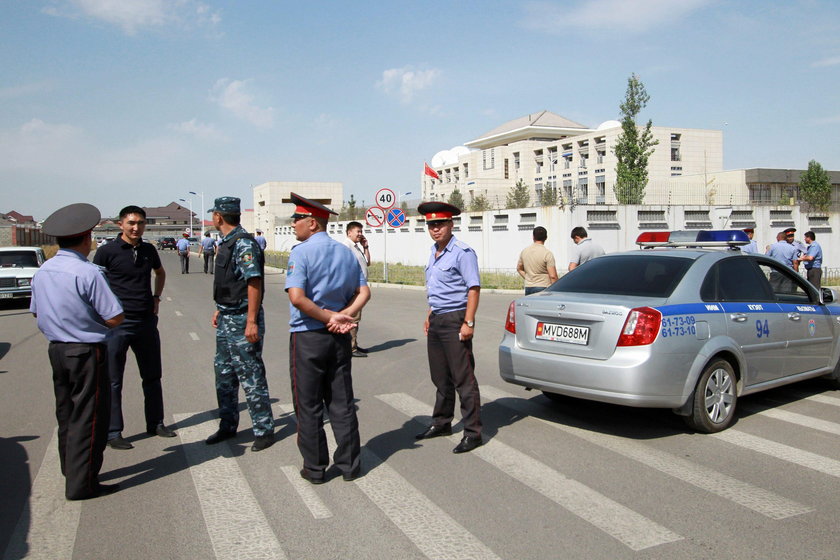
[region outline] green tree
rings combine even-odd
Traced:
[[[815,160],[811,160],[808,165],[808,169],[801,174],[799,185],[799,195],[801,199],[815,209],[823,211],[827,210],[831,203],[831,193],[832,187],[830,177],[827,171]]]
[[[506,209],[523,208],[528,207],[530,202],[530,197],[529,188],[525,185],[524,180],[520,179],[509,191],[506,196]]]
[[[492,206],[488,198],[483,194],[478,194],[480,195],[472,197],[469,207],[469,211],[474,212],[481,212],[489,210],[493,207]]]
[[[540,199],[541,206],[545,206],[545,207],[557,205],[558,201],[558,188],[550,186],[546,186],[543,190],[541,200]]]
[[[349,201],[344,203],[339,213],[339,220],[345,221],[350,220],[357,220],[359,217],[359,210],[357,207],[357,202],[351,193]],[[360,215],[364,215],[363,213]]]
[[[650,98],[642,82],[635,73],[629,77],[624,101],[620,104],[622,132],[619,136],[613,149],[617,159],[616,170],[616,183],[614,189],[618,202],[622,204],[639,204],[643,203],[648,176],[648,160],[659,141],[654,139],[651,129],[653,121],[649,120],[643,129],[637,126],[636,117],[647,104]]]
[[[452,205],[462,210],[465,208],[465,202],[463,197],[460,191],[456,187],[448,198],[447,202]]]

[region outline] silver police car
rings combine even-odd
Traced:
[[[818,290],[788,267],[764,255],[742,253],[738,247],[749,241],[741,231],[644,232],[637,241],[643,250],[611,254],[594,259],[568,273],[543,292],[511,302],[499,351],[500,374],[504,381],[543,391],[550,399],[559,394],[628,406],[671,408],[696,430],[709,433],[725,430],[734,420],[738,397],[816,376],[828,376],[835,387],[840,389],[840,306],[832,289]]]

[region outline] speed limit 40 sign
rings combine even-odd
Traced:
[[[375,199],[376,203],[381,209],[387,210],[393,207],[396,203],[396,196],[393,190],[387,188],[383,188],[376,192]]]

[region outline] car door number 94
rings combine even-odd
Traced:
[[[755,320],[757,338],[765,338],[770,336],[770,332],[768,320],[760,321],[762,320]]]

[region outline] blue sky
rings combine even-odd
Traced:
[[[61,205],[82,201],[96,204],[107,217],[128,203],[153,206],[188,197],[188,191],[204,192],[206,205],[216,196],[236,195],[251,207],[251,187],[266,181],[341,181],[348,196],[369,202],[380,187],[417,194],[423,164],[437,152],[467,142],[509,120],[545,109],[593,127],[617,116],[629,74],[638,73],[652,99],[641,117],[657,125],[724,130],[724,168],[764,167],[803,168],[814,158],[827,169],[840,170],[840,3],[833,1],[616,0],[521,2],[338,2],[150,0],[30,0],[0,3],[0,211],[16,210],[42,219]]]

